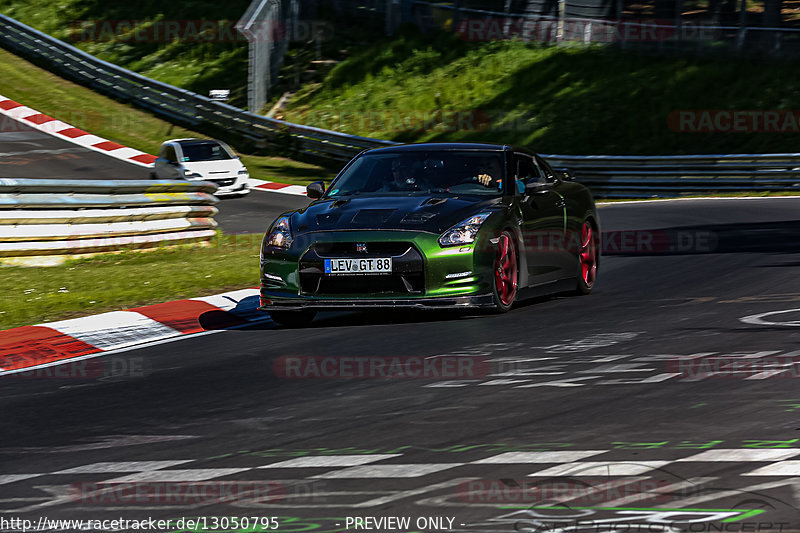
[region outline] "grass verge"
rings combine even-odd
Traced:
[[[129,251],[99,254],[93,257],[70,260],[59,267],[0,267],[0,291],[3,295],[3,304],[0,310],[0,330],[37,323],[65,319],[180,299],[257,286],[259,282],[258,263],[261,234],[220,235],[205,246],[185,245],[145,252]]]

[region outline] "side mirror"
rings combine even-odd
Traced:
[[[526,184],[525,190],[527,194],[532,195],[540,195],[548,193],[551,190],[552,186],[550,183],[535,181],[531,181]]]
[[[316,181],[311,183],[306,187],[307,197],[310,199],[318,199],[322,197],[325,191],[325,186],[323,181]]]
[[[573,181],[574,177],[570,169],[564,168],[553,169],[556,174],[557,174],[559,178],[565,181]]]

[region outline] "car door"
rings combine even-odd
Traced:
[[[560,279],[561,275],[565,242],[565,223],[563,198],[554,190],[554,184],[549,182],[533,156],[519,152],[514,154],[513,166],[516,174],[515,178],[526,185],[525,191],[519,194],[518,204],[522,217],[522,230],[530,284],[535,285],[551,282]]]
[[[557,260],[562,269],[562,278],[570,277],[574,275],[576,267],[577,256],[581,243],[581,228],[583,220],[582,215],[576,218],[576,213],[570,213],[576,210],[574,202],[570,202],[570,196],[567,190],[568,186],[561,177],[545,160],[537,155],[535,159],[543,175],[546,182],[552,184],[552,191],[561,198],[560,204],[563,208],[564,222],[564,245]]]

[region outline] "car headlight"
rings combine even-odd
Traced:
[[[440,246],[448,246],[468,244],[473,243],[482,224],[492,214],[487,212],[474,215],[445,231],[439,239]]]
[[[283,216],[277,219],[269,231],[266,239],[266,243],[268,247],[284,249],[288,249],[293,241],[292,236],[289,218],[288,216]]]

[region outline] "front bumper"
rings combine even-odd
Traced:
[[[247,177],[237,177],[235,178],[216,179],[204,178],[193,178],[188,181],[201,182],[210,182],[216,184],[218,188],[214,193],[215,196],[220,197],[234,195],[245,195],[251,192]]]
[[[230,186],[223,187],[219,187],[215,193],[214,192],[215,196],[242,195],[249,194],[250,190],[249,186],[246,181],[242,183],[236,183]]]
[[[259,310],[264,311],[293,310],[344,310],[367,309],[423,309],[427,310],[456,309],[486,309],[494,307],[492,293],[472,296],[406,299],[336,299],[312,300],[298,298],[292,299],[286,298],[278,299],[261,297]]]
[[[414,231],[361,230],[308,233],[295,238],[289,251],[272,251],[262,248],[261,267],[261,306],[263,310],[294,309],[412,308],[483,307],[492,305],[492,270],[494,252],[488,248],[484,237],[473,245],[442,248],[438,243],[438,235]],[[323,262],[325,257],[366,257],[348,249],[358,242],[366,243],[372,257],[393,257],[393,270],[391,276],[328,276],[324,273]]]

